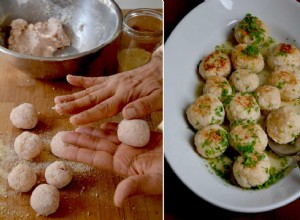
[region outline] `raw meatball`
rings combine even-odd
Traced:
[[[51,151],[55,156],[60,157],[64,154],[63,153],[65,147],[69,147],[71,145],[64,143],[66,142],[63,142],[61,138],[62,138],[62,137],[65,133],[65,131],[61,131],[59,132],[55,135],[53,137],[50,143]]]
[[[293,106],[282,106],[276,110],[272,111],[268,116],[266,120],[266,127],[268,135],[276,142],[280,144],[286,144],[292,141],[299,135],[300,131],[300,116],[299,114]]]
[[[289,66],[297,68],[299,68],[300,64],[300,52],[298,48],[291,44],[279,43],[271,49],[267,57],[267,63],[271,69],[276,69],[274,68],[285,66]]]
[[[226,103],[225,107],[227,115],[227,117],[230,121],[243,120],[251,120],[256,121],[260,118],[260,114],[261,115],[259,106],[255,98],[249,93],[242,93],[238,92],[240,93],[236,93],[234,97],[230,100],[229,99],[229,103]]]
[[[233,127],[230,132],[230,145],[234,148],[240,153],[242,154],[247,153],[253,153],[254,151],[263,152],[267,146],[268,142],[268,138],[266,133],[265,132],[261,127],[259,124],[251,123],[244,123]]]
[[[150,139],[150,129],[146,121],[138,119],[129,120],[123,119],[118,126],[117,132],[118,138],[120,141],[128,145],[136,147],[142,147],[148,144],[148,143]]]
[[[213,76],[223,76],[225,77],[229,75],[231,71],[231,62],[229,56],[225,53],[219,50],[216,50],[203,59],[200,64],[198,70],[200,75],[206,80],[210,77]]]
[[[270,84],[278,88],[280,92],[281,98],[282,100],[287,101],[291,101],[300,97],[300,81],[296,78],[300,76],[300,75],[299,71],[290,69],[291,68],[279,68],[272,72],[272,74],[270,78]]]
[[[29,192],[36,183],[37,179],[36,173],[34,172],[32,168],[25,164],[20,164],[15,167],[12,170],[8,175],[8,183],[10,187],[19,192]]]
[[[16,107],[12,110],[10,115],[10,119],[13,125],[18,128],[25,129],[31,129],[35,127],[37,125],[38,121],[38,114],[36,110],[35,106],[29,103],[24,103]]]
[[[194,138],[194,143],[196,147],[197,152],[201,155],[206,158],[215,158],[223,154],[229,145],[227,132],[225,129],[218,125],[209,125],[202,129],[197,132]]]
[[[246,69],[254,73],[258,73],[264,69],[264,60],[262,55],[259,51],[257,47],[253,46],[248,46],[245,44],[238,44],[233,50],[231,55],[232,63],[234,69]]]
[[[267,28],[265,24],[258,18],[249,14],[247,14],[236,26],[234,30],[234,35],[237,42],[240,43],[250,45],[255,44],[260,45],[267,41],[269,37],[269,33]]]
[[[60,194],[58,190],[58,189],[51,185],[45,184],[40,184],[34,189],[30,198],[30,204],[37,214],[45,216],[47,216],[53,213],[58,209],[60,200]]]
[[[48,184],[52,185],[58,189],[60,189],[64,187],[70,183],[72,179],[73,173],[72,168],[68,165],[63,162],[64,161],[55,161],[46,168],[45,173],[45,178]]]
[[[19,157],[26,160],[30,160],[36,157],[40,154],[42,147],[42,142],[39,136],[30,132],[26,131],[22,133],[15,139],[14,146],[15,151]]]
[[[247,154],[240,156],[238,156],[233,165],[233,173],[236,180],[241,187],[245,188],[249,188],[259,186],[263,184],[269,179],[270,175],[270,171],[271,165],[270,161],[268,157],[265,153],[255,153],[253,154]]]
[[[219,100],[223,102],[226,98],[232,94],[232,88],[226,78],[221,76],[213,76],[209,78],[208,78],[204,85],[203,90],[203,94],[211,94],[216,95],[219,99]]]
[[[237,91],[242,92],[253,92],[259,85],[259,78],[256,73],[252,73],[248,70],[244,69],[238,69],[240,70],[235,70],[231,75],[229,81],[230,83]]]
[[[255,96],[262,111],[264,110],[269,111],[274,110],[279,108],[281,104],[281,98],[279,89],[273,86],[269,85],[265,85],[258,87],[255,92]]]
[[[209,94],[204,94],[196,99],[187,109],[186,112],[187,118],[190,124],[197,130],[201,129],[209,125],[216,124],[222,124],[224,120],[225,116],[225,111],[222,103],[215,95]]]

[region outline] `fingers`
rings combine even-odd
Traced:
[[[116,130],[111,129],[104,127],[101,126],[102,129],[100,129],[93,127],[85,126],[81,126],[77,128],[76,127],[75,131],[81,133],[92,136],[99,138],[107,139],[107,140],[111,141],[116,144],[119,144],[120,142],[117,137]]]
[[[102,83],[107,80],[107,77],[86,77],[70,75],[67,75],[67,80],[70,84],[75,86],[87,88],[98,84]]]
[[[70,102],[75,101],[75,100],[83,97],[87,95],[92,92],[97,91],[92,89],[95,89],[93,88],[88,88],[90,89],[83,90],[79,92],[68,95],[58,96],[54,98],[55,105],[56,104],[61,104]]]
[[[153,112],[162,109],[162,95],[161,91],[155,91],[148,96],[140,98],[135,101],[130,103],[124,108],[122,112],[123,118],[128,119],[140,118],[144,117]]]
[[[65,147],[64,150],[60,156],[62,158],[68,160],[82,163],[93,166],[99,169],[103,169],[111,171],[113,170],[113,156],[109,153],[102,151],[95,151],[88,149],[75,147],[73,146],[71,147]]]
[[[85,88],[89,88],[86,90],[85,90],[69,95],[59,96],[55,97],[54,101],[56,104],[67,103],[65,102],[70,102],[83,97],[89,94],[90,93],[94,92],[101,88],[102,90],[105,85],[99,85],[103,83],[108,79],[105,77],[85,77],[69,75],[67,77],[68,82],[73,85],[76,86]]]
[[[134,195],[142,194],[146,194],[157,195],[162,194],[162,175],[160,174],[157,174],[153,175],[141,175],[131,176],[121,181],[117,187],[115,193],[114,198],[114,202],[117,207],[122,207],[123,204],[125,200],[126,199]]]
[[[112,122],[105,122],[101,124],[101,129],[109,130],[113,132],[113,131],[116,132],[117,132],[118,127],[118,123]]]
[[[106,118],[110,117],[120,112],[123,106],[122,102],[119,99],[119,97],[114,96],[109,99],[108,99],[93,107],[87,110],[82,112],[75,115],[70,118],[70,122],[75,125],[82,125],[97,121]]]
[[[104,151],[109,153],[112,155],[116,152],[117,145],[111,141],[106,139],[100,138],[82,133],[74,132],[66,132],[66,133],[62,138],[62,140],[66,143],[73,145],[77,147],[88,149],[95,151]],[[102,132],[97,131],[100,133]]]
[[[91,87],[89,89],[63,97],[58,97],[54,99],[61,101],[64,101],[64,103],[58,103],[55,105],[55,109],[58,113],[63,114],[75,114],[95,106],[96,105],[104,100],[109,99],[112,95],[109,89],[103,89],[105,90],[100,89],[97,87]]]

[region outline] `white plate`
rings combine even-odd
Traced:
[[[165,45],[164,78],[164,141],[165,157],[174,171],[187,187],[200,197],[215,205],[228,210],[247,213],[268,211],[285,205],[297,199],[300,195],[300,169],[295,169],[287,176],[271,187],[261,190],[246,190],[227,184],[223,180],[208,169],[205,161],[195,151],[193,145],[194,132],[189,129],[184,110],[195,100],[196,89],[199,81],[196,71],[197,64],[202,57],[213,51],[216,45],[223,43],[238,21],[248,13],[258,17],[265,22],[273,38],[278,41],[289,42],[300,48],[300,4],[295,0],[215,0],[211,0],[201,4],[193,10],[179,23],[170,36]]]

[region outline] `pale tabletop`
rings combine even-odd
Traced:
[[[69,122],[69,116],[58,115],[52,108],[54,104],[53,100],[55,96],[73,93],[79,89],[71,86],[64,80],[45,81],[34,79],[21,72],[2,60],[0,60],[0,115],[1,119],[0,128],[0,219],[46,219],[45,217],[37,216],[33,209],[29,206],[29,199],[32,192],[24,193],[17,193],[8,186],[7,181],[7,175],[10,170],[19,163],[29,163],[38,174],[38,184],[45,183],[44,174],[45,167],[53,161],[60,159],[51,154],[49,144],[52,138],[58,131],[65,130],[74,130],[74,128]],[[71,183],[60,191],[61,195],[61,201],[57,212],[49,216],[50,219],[107,219],[111,220],[118,219],[162,219],[162,196],[145,196],[143,195],[135,196],[127,200],[123,208],[115,208],[113,201],[113,197],[116,186],[123,179],[112,173],[79,164],[67,162],[75,169],[74,177]],[[19,159],[14,151],[13,147],[14,139],[23,131],[14,127],[9,119],[9,115],[12,109],[18,105],[25,102],[31,103],[35,105],[39,113],[39,121],[37,127],[30,131],[41,136],[43,143],[43,150],[40,156],[32,161],[28,162]],[[162,119],[162,112],[155,112],[146,119],[152,130],[156,129]],[[114,121],[118,122],[122,119],[121,115],[117,115],[104,121]],[[94,125],[99,125],[100,122]]]

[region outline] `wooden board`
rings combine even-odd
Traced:
[[[29,163],[35,170],[38,174],[38,183],[44,183],[44,169],[50,162],[60,159],[51,154],[49,147],[50,140],[58,131],[65,130],[73,130],[74,128],[69,122],[69,117],[58,115],[52,108],[54,104],[53,100],[55,96],[73,93],[79,89],[71,86],[64,80],[48,81],[37,80],[29,77],[2,60],[0,60],[0,115],[1,119],[0,128],[0,219],[46,219],[45,217],[37,216],[29,204],[29,200],[31,192],[18,194],[8,186],[6,177],[12,168],[19,163],[26,163],[26,161],[20,160],[16,155],[13,149],[14,138],[23,131],[14,127],[9,120],[9,115],[12,109],[21,103],[28,102],[35,105],[39,113],[39,124],[31,131],[42,136],[43,144],[43,150],[41,155],[36,159]],[[162,196],[146,196],[142,195],[133,197],[127,200],[123,208],[116,208],[113,203],[113,196],[115,189],[121,178],[112,173],[94,169],[91,167],[75,163],[70,163],[75,171],[75,175],[70,185],[60,190],[61,196],[61,201],[60,206],[56,213],[52,214],[47,218],[56,219],[136,219],[140,220],[147,219],[162,219]],[[162,112],[156,112],[147,118],[151,128],[155,129],[162,119]],[[122,119],[121,114],[105,120],[118,121]]]

